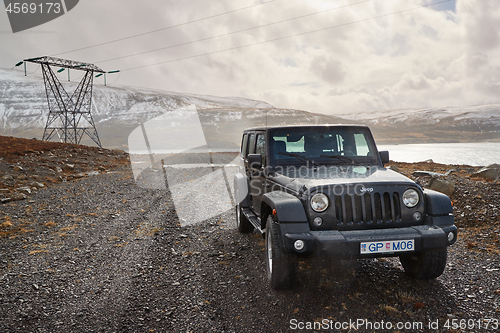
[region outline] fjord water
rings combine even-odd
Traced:
[[[459,164],[475,166],[486,166],[495,163],[500,164],[500,142],[478,142],[474,143],[443,143],[421,144],[387,145],[378,145],[379,151],[388,150],[390,154],[390,159],[399,162],[415,162],[424,161],[430,159],[437,163],[448,164]]]

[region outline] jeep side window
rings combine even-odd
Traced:
[[[253,133],[249,135],[249,139],[248,148],[245,157],[249,154],[254,154],[255,152],[255,133],[254,135]]]
[[[256,150],[255,154],[260,154],[262,157],[262,165],[265,165],[265,158],[266,154],[265,149],[265,138],[264,134],[258,134],[257,137]]]
[[[361,133],[357,133],[355,134],[354,135],[355,145],[357,149],[357,155],[360,156],[366,156],[371,155],[370,152],[370,148],[366,139],[365,135]]]
[[[246,157],[248,149],[247,150],[248,142],[248,134],[245,134],[243,137],[241,147],[241,155],[242,157]]]

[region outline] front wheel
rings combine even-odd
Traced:
[[[437,278],[443,273],[446,266],[447,258],[447,248],[428,251],[413,255],[400,255],[400,261],[407,274],[412,277],[417,279],[426,280]]]
[[[271,216],[268,215],[266,227],[266,244],[265,248],[266,254],[266,269],[269,283],[273,289],[287,289],[292,287],[295,281],[298,264],[298,259],[297,257],[282,250],[280,246],[278,232],[276,223]]]

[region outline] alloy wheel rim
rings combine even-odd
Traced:
[[[272,248],[272,244],[271,237],[270,233],[268,233],[267,238],[267,243],[266,241],[267,247],[267,252],[268,266],[270,276],[272,274],[273,266]]]
[[[236,207],[237,220],[237,224],[239,227],[241,217],[241,213],[239,204],[237,204]]]

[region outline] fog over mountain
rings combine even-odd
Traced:
[[[132,130],[141,124],[172,111],[191,105],[196,106],[207,142],[213,146],[232,149],[238,146],[242,130],[247,127],[273,125],[319,123],[353,123],[370,125],[378,143],[456,142],[500,140],[500,104],[464,107],[434,108],[430,107],[400,110],[382,111],[358,114],[341,114],[334,116],[298,110],[276,108],[266,102],[235,97],[216,97],[129,87],[104,86],[96,83],[93,89],[93,118],[100,136],[102,145],[109,148],[118,148],[127,150],[127,139]],[[21,72],[0,69],[0,134],[21,137],[41,139],[49,111],[43,80],[38,73],[25,75]],[[78,77],[71,82],[60,79],[70,95],[78,83]],[[89,139],[84,139],[81,143],[92,144]]]

